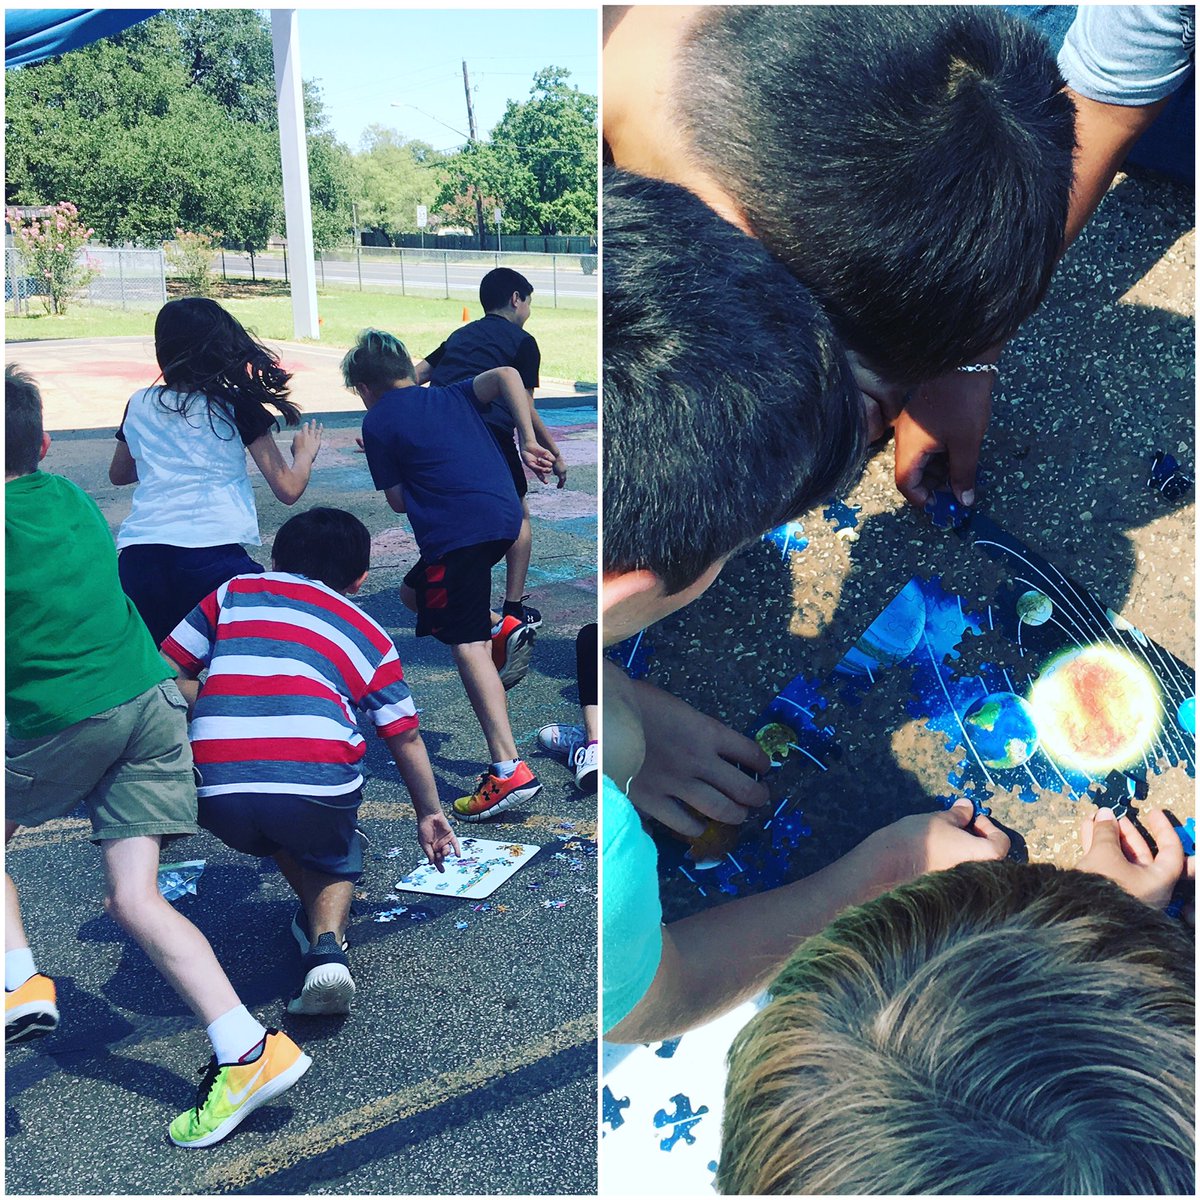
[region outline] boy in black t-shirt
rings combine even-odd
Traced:
[[[504,267],[491,270],[481,280],[479,295],[485,316],[456,330],[428,356],[414,364],[418,382],[446,386],[502,365],[516,368],[529,395],[532,420],[539,443],[554,454],[553,470],[560,488],[564,486],[567,472],[565,460],[533,405],[533,393],[539,382],[540,352],[535,339],[523,329],[530,314],[533,287],[522,274]],[[498,666],[502,666],[507,640],[520,630],[522,623],[536,629],[541,624],[541,613],[523,604],[523,594],[531,553],[532,533],[526,497],[528,482],[514,443],[514,419],[506,404],[497,402],[483,413],[484,421],[495,438],[509,468],[522,509],[521,532],[506,554],[506,593],[494,639]]]

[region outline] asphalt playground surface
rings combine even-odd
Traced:
[[[531,801],[491,822],[457,826],[458,834],[539,845],[531,861],[484,902],[398,893],[393,884],[419,861],[412,806],[386,751],[369,732],[361,823],[373,844],[348,931],[358,998],[349,1018],[289,1017],[283,1005],[299,984],[299,954],[289,930],[294,898],[272,864],[229,851],[207,832],[169,847],[164,860],[206,860],[197,893],[175,902],[206,934],[244,1002],[266,1025],[286,1029],[313,1058],[313,1067],[294,1089],[254,1113],[225,1142],[206,1150],[179,1150],[166,1141],[167,1122],[190,1105],[210,1051],[203,1032],[137,946],[102,912],[102,861],[79,814],[16,835],[7,853],[39,967],[56,980],[62,1023],[55,1035],[7,1051],[5,1191],[10,1194],[589,1193],[596,1187],[596,801],[579,792],[568,769],[536,751],[535,731],[546,722],[579,720],[573,639],[596,610],[596,396],[551,383],[538,393],[539,408],[569,461],[568,485],[561,491],[530,482],[535,546],[527,590],[544,617],[529,675],[508,696],[517,744],[544,785]],[[275,500],[251,464],[264,546],[251,552],[266,565],[274,532],[291,514],[320,504],[346,508],[364,520],[373,536],[371,575],[357,601],[394,636],[413,692],[444,805],[471,790],[486,748],[447,649],[430,639],[417,640],[396,588],[417,553],[406,523],[375,493],[355,442],[363,411],[337,375],[340,350],[291,343],[278,348],[295,377],[293,398],[326,428],[308,491],[290,511]],[[43,467],[72,479],[96,499],[115,530],[128,511],[131,492],[107,482],[114,433],[127,395],[156,376],[149,338],[8,344],[5,358],[28,369],[42,386],[53,444]],[[503,563],[494,576],[496,600],[501,596]]]

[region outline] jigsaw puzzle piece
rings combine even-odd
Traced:
[[[614,1131],[625,1123],[623,1110],[629,1107],[631,1102],[628,1097],[616,1098],[608,1085],[604,1085],[602,1096],[602,1124],[606,1124]]]

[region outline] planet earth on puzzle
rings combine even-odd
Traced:
[[[1022,622],[1031,626],[1038,626],[1044,624],[1053,614],[1053,604],[1050,597],[1037,590],[1029,590],[1020,596],[1016,604],[1017,614]]]
[[[1024,700],[1018,695],[1008,692],[990,693],[974,703],[967,711],[963,719],[964,726],[971,743],[984,765],[996,769],[1009,769],[1021,766],[1033,756],[1038,746],[1037,728],[1032,713]]]

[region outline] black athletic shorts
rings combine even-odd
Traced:
[[[478,544],[451,551],[438,560],[422,559],[405,575],[404,583],[415,590],[417,601],[417,636],[433,636],[445,644],[452,645],[488,641],[491,635],[491,568],[503,558],[512,542],[502,540]]]

